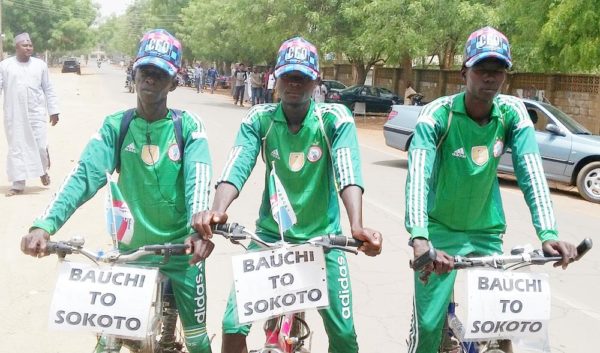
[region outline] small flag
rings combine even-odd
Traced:
[[[292,207],[284,188],[276,174],[274,164],[270,172],[269,185],[269,189],[271,209],[273,217],[279,226],[280,234],[283,238],[283,232],[291,228],[297,221],[295,213]]]
[[[133,235],[134,225],[134,221],[131,212],[120,191],[116,182],[113,180],[111,175],[107,173],[108,188],[106,208],[107,230],[115,243],[121,242],[125,244],[129,244]]]

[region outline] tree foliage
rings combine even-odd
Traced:
[[[31,37],[37,52],[48,50],[59,52],[77,51],[91,46],[93,41],[93,33],[90,28],[97,16],[98,8],[92,4],[91,0],[12,0],[3,2],[2,12],[3,24],[3,32],[7,38],[4,42],[6,48],[14,48],[14,35],[27,31]]]

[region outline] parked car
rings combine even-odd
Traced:
[[[385,88],[363,85],[356,85],[327,95],[326,102],[344,104],[353,110],[355,103],[360,102],[366,103],[366,112],[390,112],[392,105],[400,103],[400,98],[391,91]]]
[[[63,62],[61,73],[74,72],[78,74],[81,74],[80,64],[79,64],[78,60],[74,59],[68,59],[64,61]]]
[[[322,83],[326,86],[327,90],[328,93],[335,92],[339,92],[339,91],[347,88],[347,86],[341,82],[340,81],[332,80],[322,80]]]
[[[569,186],[577,186],[580,195],[585,199],[592,202],[600,203],[600,135],[594,135],[587,129],[560,110],[553,106],[539,101],[529,100],[523,100],[536,131],[536,137],[539,147],[546,179]],[[408,150],[420,111],[424,107],[412,106],[394,105],[384,126],[384,137],[387,145],[404,151]],[[514,174],[510,148],[501,157],[498,169],[499,173]]]

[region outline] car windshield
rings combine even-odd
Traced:
[[[592,133],[579,123],[560,110],[553,106],[545,103],[539,103],[553,115],[571,132],[575,134],[592,135]]]
[[[76,63],[76,61],[72,60],[68,60],[64,62],[64,64],[69,65],[77,64]]]
[[[383,97],[388,98],[392,98],[394,95],[394,93],[389,90],[385,88],[379,88],[380,96]]]
[[[340,92],[349,93],[357,93],[355,92],[363,87],[364,86],[354,85],[356,86],[352,86],[344,89]]]
[[[337,81],[328,81],[329,85],[330,88],[339,89],[344,89],[347,87],[341,83]]]

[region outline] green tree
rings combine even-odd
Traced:
[[[92,43],[92,33],[89,29],[96,18],[98,11],[97,7],[92,4],[91,0],[13,0],[3,2],[2,14],[4,19],[3,26],[3,31],[7,36],[7,47],[14,47],[13,36],[22,32],[28,32],[32,38],[36,51],[41,52],[48,50],[61,53],[88,48]]]

